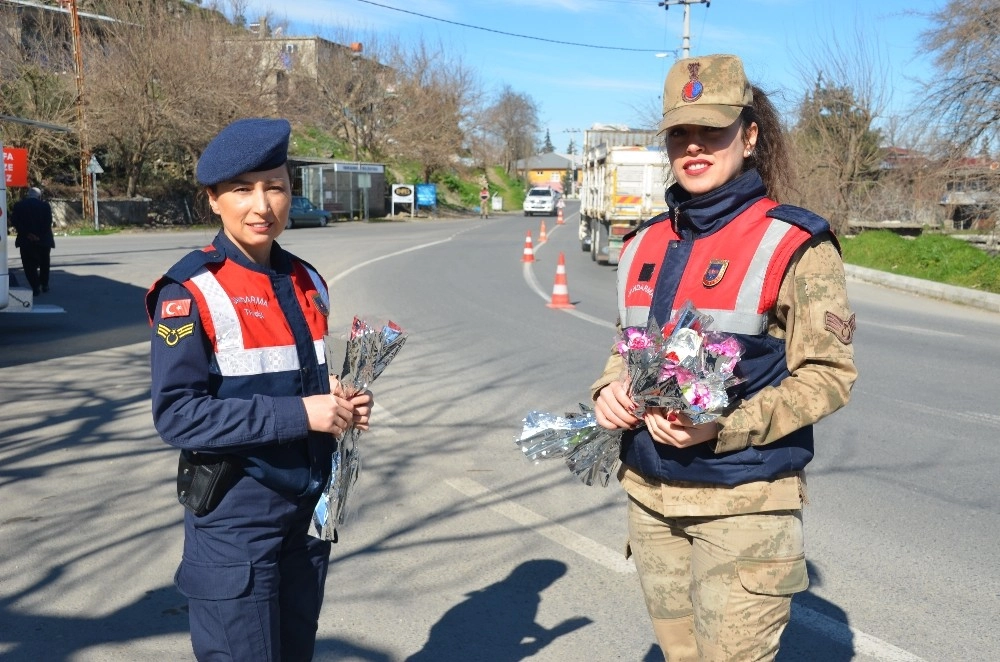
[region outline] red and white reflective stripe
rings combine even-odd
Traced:
[[[208,306],[208,311],[215,329],[215,367],[221,376],[246,376],[281,372],[300,369],[300,365],[295,345],[249,348],[245,348],[242,328],[237,311],[230,296],[224,290],[213,273],[203,268],[191,279],[191,283],[199,290]],[[320,365],[325,364],[325,342],[321,339],[312,341]],[[318,288],[321,293],[325,288]]]
[[[780,220],[766,217],[757,222],[767,222],[768,226],[753,254],[744,280],[741,284],[732,309],[712,309],[699,306],[699,310],[713,317],[715,329],[731,333],[758,335],[766,331],[768,320],[766,311],[760,312],[768,268],[781,243],[794,226]],[[642,242],[652,240],[650,234],[659,235],[664,243],[663,250],[666,250],[666,242],[675,236],[665,228],[659,228],[655,225],[638,233],[626,246],[619,261],[618,273],[623,276],[618,283],[618,305],[620,318],[624,327],[643,326],[647,323],[650,313],[650,306],[626,306],[626,294],[633,283],[628,282],[632,264]],[[675,300],[673,314],[682,303]],[[691,277],[687,272],[689,265],[685,268],[685,277]]]

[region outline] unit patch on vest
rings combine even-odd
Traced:
[[[192,334],[194,330],[194,323],[189,323],[175,329],[172,329],[161,323],[157,325],[156,334],[164,339],[166,345],[170,347],[176,346],[181,339]]]
[[[702,283],[706,287],[710,288],[719,284],[723,278],[729,263],[729,260],[713,259],[710,262],[704,274]]]
[[[329,315],[329,308],[323,300],[322,295],[318,292],[313,292],[312,299],[317,308],[323,316],[328,317]]]
[[[651,279],[655,269],[656,264],[652,263],[644,263],[641,268],[638,278],[638,282],[647,282]]]
[[[851,344],[854,333],[856,329],[856,315],[852,314],[850,318],[846,321],[841,319],[834,313],[827,311],[825,317],[825,328],[832,333],[844,344]]]
[[[162,302],[160,314],[161,318],[184,317],[188,316],[190,313],[191,300],[170,300]]]

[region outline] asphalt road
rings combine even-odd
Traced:
[[[623,560],[624,498],[620,488],[583,487],[560,463],[532,465],[522,458],[513,441],[528,410],[569,411],[587,397],[587,387],[600,371],[614,332],[614,270],[593,264],[578,246],[572,204],[563,227],[546,217],[548,241],[537,240],[542,219],[508,215],[490,218],[337,225],[288,231],[280,242],[318,267],[332,285],[331,327],[345,330],[353,314],[397,321],[410,334],[406,347],[375,385],[377,409],[365,443],[356,515],[334,547],[316,659],[360,661],[655,660],[658,656],[631,566]],[[170,584],[180,553],[182,513],[172,493],[176,453],[157,439],[149,417],[148,341],[141,296],[157,275],[185,251],[210,242],[211,232],[58,238],[51,291],[41,301],[64,307],[65,315],[0,315],[0,657],[14,661],[190,660],[184,601]],[[1000,315],[853,281],[849,291],[860,322],[855,342],[861,375],[850,406],[817,426],[817,457],[808,470],[811,502],[804,513],[813,586],[797,597],[779,660],[789,662],[994,660],[1000,657],[1000,636],[991,622],[1000,609],[998,447],[1000,389],[990,367],[1000,364]],[[572,311],[547,308],[559,253],[564,253]],[[522,263],[525,232],[533,234],[536,262]]]

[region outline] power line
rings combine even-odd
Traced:
[[[489,28],[452,21],[374,2],[370,0],[357,0],[363,3],[432,20],[467,28],[474,29],[497,34],[563,45],[609,50],[655,53],[670,52],[670,49],[648,49],[630,48],[589,44],[556,40],[507,32]]]

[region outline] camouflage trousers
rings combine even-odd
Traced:
[[[665,517],[647,509],[630,499],[628,506],[629,549],[633,555],[645,600],[658,642],[668,662],[745,662],[775,659],[780,638],[789,619],[792,595],[809,587],[804,555],[801,510],[708,517]]]

